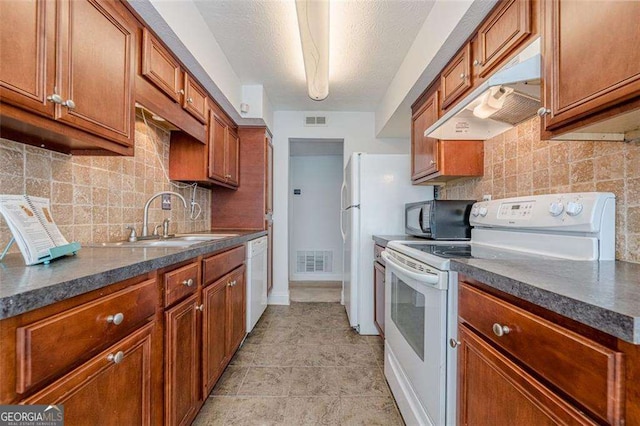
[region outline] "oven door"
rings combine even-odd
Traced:
[[[443,271],[423,272],[401,263],[387,253],[383,252],[386,264],[385,313],[385,374],[407,424],[426,424],[441,425],[445,424],[446,384],[447,291],[448,273]]]

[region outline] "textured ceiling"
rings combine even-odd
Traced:
[[[243,84],[262,84],[275,110],[309,110],[374,111],[382,97],[426,18],[433,4],[432,0],[335,0],[331,1],[330,54],[330,94],[326,100],[319,102],[313,101],[307,97],[304,69],[298,31],[294,0],[195,0],[196,4],[219,44]]]

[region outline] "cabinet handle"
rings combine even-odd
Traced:
[[[234,281],[232,281],[227,284],[230,287],[234,287],[237,283],[235,279]]]
[[[503,337],[502,336],[510,333],[511,329],[507,326],[500,325],[499,323],[494,323],[492,328],[495,335],[499,337]]]
[[[200,305],[195,307],[196,310],[202,312],[204,311],[204,305],[202,304]]]
[[[435,162],[434,160],[430,160],[430,164],[432,165],[436,163]]]
[[[460,79],[465,79],[465,74],[463,73],[460,74]]]
[[[449,340],[449,344],[451,348],[457,348],[460,344],[461,346],[461,342],[456,340],[452,338]]]
[[[191,278],[188,279],[183,281],[182,284],[188,287],[191,287],[195,281]]]
[[[47,97],[47,100],[55,104],[63,104],[63,100],[61,96],[55,93]]]
[[[124,355],[123,351],[119,351],[115,354],[110,354],[107,356],[107,360],[117,364],[121,363],[124,357]]]
[[[473,64],[474,66],[478,66],[482,64],[480,62],[477,58],[476,60],[474,60]]]
[[[122,323],[124,319],[124,315],[121,313],[117,313],[114,315],[109,315],[107,318],[107,322],[109,323],[113,323],[114,325],[118,325]]]
[[[63,107],[64,106],[71,110],[71,109],[75,109],[76,105],[74,101],[70,99],[67,100],[62,103]]]
[[[183,95],[185,94],[185,91],[183,89],[179,89],[181,90],[178,90],[178,94]]]
[[[187,100],[188,103],[192,104],[193,102],[193,98],[189,97]]]
[[[542,107],[538,109],[537,114],[538,116],[542,117],[546,115],[551,113],[551,110],[544,107]]]

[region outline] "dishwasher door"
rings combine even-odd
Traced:
[[[246,333],[250,332],[254,327],[264,312],[267,306],[267,237],[265,236],[248,242],[247,247],[246,312]]]

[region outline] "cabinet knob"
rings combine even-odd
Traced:
[[[449,344],[451,348],[457,348],[460,344],[461,346],[461,342],[456,340],[452,338],[449,340]]]
[[[499,337],[501,337],[504,335],[509,334],[511,330],[508,326],[504,326],[498,323],[494,323],[492,328],[495,335]]]
[[[476,66],[477,66],[481,65],[480,61],[477,59],[473,61],[473,65]]]
[[[200,305],[195,307],[195,309],[201,312],[205,311],[204,310],[204,305],[202,304]]]
[[[465,74],[463,73],[460,74],[460,79],[465,79]]]
[[[185,94],[185,91],[183,89],[179,89],[181,90],[178,90],[178,94],[183,95]]]
[[[116,325],[118,325],[122,323],[124,319],[124,315],[121,313],[117,313],[114,315],[109,315],[107,318],[107,322]]]
[[[55,104],[62,104],[63,102],[63,100],[61,96],[55,93],[47,97],[47,100]]]
[[[121,363],[124,357],[124,355],[123,351],[119,351],[115,354],[110,354],[107,356],[107,360],[117,364]]]
[[[193,98],[189,97],[187,100],[188,103],[192,104],[193,102]]]
[[[191,278],[188,279],[183,281],[182,284],[188,287],[191,287],[195,281]]]
[[[69,109],[75,109],[76,105],[74,101],[70,99],[68,99],[61,104]]]
[[[430,164],[433,165],[435,164],[435,161],[434,160],[430,160]]]
[[[538,116],[542,117],[546,115],[551,113],[551,110],[544,107],[542,107],[538,109],[537,114]]]

